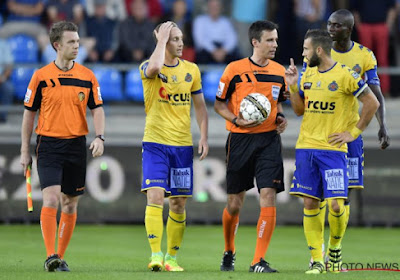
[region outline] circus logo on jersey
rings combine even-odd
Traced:
[[[336,91],[338,88],[338,83],[337,85],[336,81],[331,82],[328,86],[328,89],[331,91]]]
[[[85,94],[83,92],[79,92],[78,95],[79,100],[82,102],[85,98]]]
[[[359,64],[357,64],[351,69],[354,71],[359,74],[361,73],[361,68]]]
[[[161,87],[159,90],[159,95],[162,99],[158,101],[160,101],[166,103],[173,101],[172,105],[185,105],[189,104],[190,106],[190,93],[181,93],[169,94],[164,87]]]
[[[187,82],[191,82],[192,80],[192,75],[189,73],[187,73],[185,77],[185,81]]]

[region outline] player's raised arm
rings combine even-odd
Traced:
[[[299,78],[299,74],[297,70],[297,68],[294,63],[294,59],[292,58],[291,57],[289,67],[287,68],[285,72],[285,76],[287,83],[289,87],[290,95],[290,99],[291,105],[296,115],[300,116],[304,114],[304,101],[299,94],[299,89],[297,83]]]
[[[154,35],[157,41],[155,49],[150,57],[148,66],[145,71],[146,77],[151,78],[159,74],[164,64],[165,58],[166,45],[169,40],[171,30],[174,26],[173,22],[167,21],[169,22],[165,22],[155,28]]]

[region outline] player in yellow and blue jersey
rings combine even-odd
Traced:
[[[367,126],[380,104],[369,88],[356,72],[346,66],[332,60],[331,55],[332,40],[328,32],[323,30],[309,30],[305,36],[303,48],[303,54],[309,65],[303,74],[298,88],[297,83],[299,75],[292,59],[286,74],[286,80],[289,86],[292,106],[297,115],[303,115],[303,119],[298,140],[296,146],[296,164],[295,177],[296,183],[292,187],[290,193],[304,198],[304,217],[303,222],[306,239],[314,261],[313,266],[305,273],[312,274],[325,273],[325,266],[322,254],[322,227],[319,220],[321,199],[327,199],[329,207],[329,221],[331,237],[329,250],[330,258],[328,265],[329,271],[338,272],[341,268],[341,241],[344,235],[346,227],[346,222],[344,202],[347,197],[348,186],[347,165],[347,143],[355,140]],[[363,104],[361,115],[357,123],[350,128],[353,106],[351,106],[357,97]]]
[[[202,91],[199,67],[193,63],[180,59],[183,47],[183,34],[174,22],[166,22],[157,26],[154,32],[157,42],[156,48],[149,59],[139,66],[144,90],[144,98],[146,117],[146,122],[142,148],[142,163],[143,175],[142,190],[147,196],[147,203],[145,217],[145,225],[152,254],[148,268],[153,271],[160,271],[164,269],[168,271],[184,271],[177,263],[176,256],[183,238],[186,222],[185,206],[188,197],[192,196],[193,186],[193,147],[191,131],[191,121],[190,112],[192,99],[201,136],[197,147],[202,161],[208,154],[208,116]],[[167,253],[164,258],[161,248],[161,243],[163,231],[163,211],[164,197],[169,197],[169,212],[166,229],[167,235]]]
[[[327,29],[333,41],[333,45],[331,53],[332,59],[349,67],[360,75],[368,85],[377,98],[380,104],[376,114],[376,118],[379,124],[378,136],[381,149],[386,149],[390,144],[390,140],[386,124],[385,101],[381,91],[379,78],[377,72],[377,61],[372,51],[360,44],[351,40],[351,35],[354,24],[354,17],[350,11],[342,9],[331,14],[328,20]],[[357,139],[348,144],[348,153],[349,191],[353,189],[364,189],[363,178],[364,159],[363,142],[361,134]],[[349,125],[352,126],[359,121],[359,104],[356,100],[353,104],[354,108],[353,111],[354,115],[353,122]],[[324,227],[325,224],[325,209],[326,201],[321,204],[321,222]],[[348,222],[350,212],[350,202],[348,198],[345,202],[346,213]]]

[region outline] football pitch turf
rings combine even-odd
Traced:
[[[39,225],[0,225],[0,279],[94,279],[98,280],[125,279],[194,279],[241,279],[317,279],[396,279],[400,279],[400,271],[350,271],[338,274],[304,275],[310,256],[301,226],[277,226],[268,251],[267,260],[279,273],[263,275],[247,272],[253,256],[255,244],[255,226],[240,226],[236,239],[237,258],[234,272],[220,272],[219,268],[224,247],[221,226],[188,225],[181,249],[178,255],[179,264],[185,268],[186,272],[161,272],[157,273],[146,271],[150,252],[144,227],[140,225],[117,226],[113,225],[82,225],[78,224],[65,257],[72,272],[68,273],[63,272],[49,273],[44,271],[43,266],[45,252]],[[343,260],[350,269],[351,264],[358,269],[366,267],[400,269],[400,228],[355,228],[349,227],[343,242]],[[165,252],[166,243],[162,244]],[[166,238],[164,230],[164,242]]]

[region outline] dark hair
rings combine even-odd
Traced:
[[[155,28],[154,30],[158,32],[162,24],[166,23],[165,22],[161,22],[163,23],[158,24]],[[171,21],[173,27],[177,27],[179,28],[177,24],[176,23]],[[153,31],[153,37],[155,41],[156,43],[157,41],[157,39]]]
[[[61,21],[56,23],[55,23],[51,26],[49,34],[50,42],[54,49],[53,43],[56,42],[60,42],[61,39],[65,30],[66,31],[78,32],[78,26],[71,22]]]
[[[352,13],[349,10],[345,9],[339,9],[331,14],[331,16],[337,16],[339,17],[341,22],[342,22],[350,29],[352,29],[354,26],[354,17]]]
[[[270,31],[276,30],[278,29],[278,25],[270,21],[266,20],[261,20],[263,21],[257,21],[252,23],[249,29],[248,34],[250,43],[252,46],[252,40],[255,39],[258,41],[261,41],[262,32],[265,30]]]
[[[324,50],[326,54],[330,55],[333,41],[328,32],[328,31],[321,29],[312,29],[308,30],[304,38],[305,39],[311,38],[311,42],[313,47],[316,48],[320,46]]]

